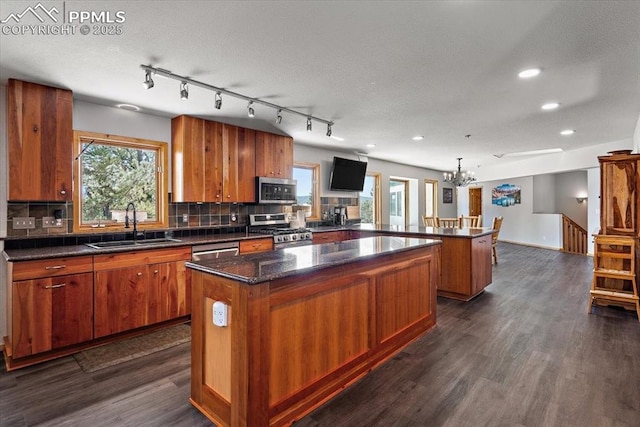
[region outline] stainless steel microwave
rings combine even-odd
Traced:
[[[294,204],[296,201],[296,191],[297,181],[295,180],[281,178],[261,177],[256,177],[256,191],[257,203],[262,204]]]

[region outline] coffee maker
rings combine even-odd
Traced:
[[[336,225],[345,225],[347,220],[346,207],[342,206],[338,206],[334,207],[334,221]]]

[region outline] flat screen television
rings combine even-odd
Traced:
[[[330,189],[340,191],[350,191],[359,192],[363,190],[364,182],[366,174],[367,163],[338,157],[334,157],[330,181]]]

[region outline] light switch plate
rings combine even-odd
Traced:
[[[35,217],[14,217],[12,220],[12,227],[14,230],[17,229],[34,229],[35,227]]]

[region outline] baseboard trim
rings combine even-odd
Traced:
[[[552,250],[558,251],[562,251],[562,248],[548,246],[532,244],[506,240],[498,240],[498,242],[513,244],[530,247],[537,248]],[[584,254],[584,255],[593,257],[593,253],[587,252],[589,253]]]

